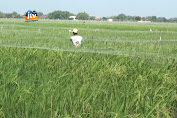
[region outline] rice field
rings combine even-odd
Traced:
[[[0,108],[0,118],[89,118],[167,118],[177,118],[177,24],[163,23],[155,23],[143,24],[127,22],[106,22],[86,21],[85,25],[80,21],[39,20],[38,22],[25,22],[24,20],[10,19],[0,19]],[[71,33],[68,31],[77,28],[80,34],[84,38],[84,43],[79,47],[74,47],[70,41]]]

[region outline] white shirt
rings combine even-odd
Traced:
[[[82,37],[78,35],[75,35],[70,38],[75,46],[77,46],[81,45]]]

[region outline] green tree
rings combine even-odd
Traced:
[[[81,12],[77,14],[77,18],[80,20],[89,20],[89,15],[85,12]]]
[[[21,18],[21,15],[14,11],[14,12],[11,13],[11,17],[14,18]]]
[[[141,19],[141,17],[140,16],[136,16],[135,19],[136,21],[140,21]]]
[[[3,18],[4,16],[3,12],[0,11],[0,18]]]
[[[108,17],[108,19],[113,19],[115,21],[119,20],[117,18],[117,16],[110,16],[112,17]]]
[[[53,12],[48,14],[48,18],[51,19],[69,19],[69,16],[73,15],[75,15],[67,11],[55,11]]]
[[[152,21],[155,22],[157,21],[157,17],[156,16],[152,16]]]
[[[12,14],[10,13],[5,13],[5,18],[12,18]]]
[[[37,12],[38,16],[39,17],[43,16],[43,13],[41,12]]]
[[[14,11],[14,12],[11,13],[12,18],[17,18],[18,13]]]
[[[168,23],[169,22],[177,23],[177,18],[172,18],[168,19]]]
[[[90,20],[95,20],[95,16],[90,16]]]
[[[18,13],[17,18],[21,18],[23,17],[19,14]]]
[[[125,14],[119,14],[117,17],[118,20],[121,21],[125,21],[127,17]]]
[[[130,21],[135,21],[135,17],[133,16],[127,16],[127,20]]]
[[[146,17],[149,21],[156,22],[157,21],[157,17],[155,16],[149,16],[147,17]]]
[[[105,21],[108,19],[105,17],[102,18],[104,22]]]
[[[159,22],[166,22],[168,20],[164,17],[158,17],[156,21]]]

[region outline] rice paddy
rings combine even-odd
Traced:
[[[68,117],[78,118],[149,118],[153,117],[160,118],[164,117],[173,118],[177,117],[177,28],[177,24],[163,23],[154,23],[144,24],[125,22],[115,22],[111,23],[107,22],[86,21],[84,26],[81,21],[64,21],[40,20],[37,22],[24,22],[24,20],[4,19],[0,19],[0,98],[0,117],[5,118],[70,118]],[[70,41],[71,33],[68,31],[77,28],[80,34],[84,38],[84,43],[79,47],[74,47]]]

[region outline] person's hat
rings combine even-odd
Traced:
[[[74,28],[76,29],[73,29],[73,33],[78,33],[78,29]]]

